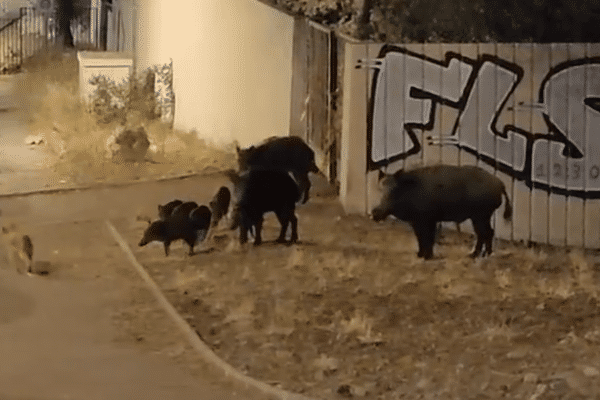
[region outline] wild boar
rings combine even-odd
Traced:
[[[158,209],[159,219],[164,220],[170,216],[175,208],[180,205],[184,202],[178,199],[176,199],[169,202],[164,205],[158,205]]]
[[[183,240],[189,245],[189,256],[194,255],[194,246],[199,242],[203,242],[210,225],[211,213],[208,207],[202,205],[187,213],[173,213],[163,220],[161,219],[149,223],[138,245],[142,247],[153,241],[158,241],[163,243],[165,256],[169,255],[171,242],[178,240]]]
[[[180,215],[189,216],[192,211],[199,207],[199,206],[196,202],[192,201],[187,201],[189,202],[184,202],[173,209],[171,213],[171,216]]]
[[[231,193],[229,189],[225,186],[221,186],[218,191],[210,202],[209,206],[212,213],[212,218],[211,227],[216,227],[221,219],[228,214],[231,197]]]
[[[264,214],[271,211],[275,213],[281,225],[280,235],[276,241],[281,244],[286,242],[287,227],[291,224],[291,235],[290,242],[296,242],[298,238],[297,227],[297,218],[295,214],[295,205],[299,198],[299,191],[297,185],[287,172],[275,170],[259,170],[252,169],[242,174],[237,174],[234,170],[225,172],[234,184],[234,192],[236,200],[233,213],[234,224],[240,228],[240,244],[246,243],[248,238],[248,232],[254,228],[255,237],[253,245],[257,246],[262,243],[261,232]]]
[[[410,224],[415,232],[419,245],[418,256],[427,259],[432,259],[437,223],[444,221],[461,222],[471,218],[477,238],[475,249],[469,256],[474,257],[491,254],[494,231],[491,226],[491,216],[502,203],[502,195],[506,200],[503,218],[508,221],[512,216],[512,208],[503,182],[495,176],[476,166],[460,166],[438,165],[419,168],[408,171],[401,170],[392,175],[385,175],[381,181],[384,193],[381,203],[370,212],[374,221],[380,221],[391,215]]]
[[[290,172],[293,176],[297,183],[302,197],[302,203],[306,203],[309,198],[309,192],[311,184],[308,176],[309,172],[322,174],[315,163],[315,157],[314,152],[301,138],[293,136],[286,137],[271,137],[258,146],[251,146],[245,149],[241,149],[236,146],[238,160],[239,170],[244,171],[250,169],[261,169],[278,170]]]

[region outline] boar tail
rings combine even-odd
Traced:
[[[513,210],[508,196],[505,187],[503,187],[503,191],[502,194],[504,195],[506,203],[505,204],[505,210],[503,216],[505,220],[509,221],[512,217]]]

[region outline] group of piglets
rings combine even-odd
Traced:
[[[210,229],[214,229],[222,218],[227,214],[229,208],[231,196],[230,190],[223,186],[218,191],[209,204],[210,208],[205,205],[199,205],[193,201],[184,202],[177,199],[163,205],[158,205],[158,221],[148,221],[149,225],[145,231],[139,245],[141,247],[155,241],[163,242],[165,255],[169,255],[170,244],[177,240],[183,240],[189,245],[189,255],[193,255],[195,245],[204,241]]]
[[[238,159],[239,171],[229,170],[224,172],[233,184],[233,202],[230,229],[240,229],[239,240],[241,244],[248,242],[248,232],[254,234],[254,246],[262,243],[261,231],[265,212],[275,212],[281,227],[280,234],[276,241],[285,244],[288,228],[291,224],[290,242],[296,242],[298,238],[298,220],[295,214],[296,202],[308,202],[311,184],[308,176],[309,172],[320,173],[315,163],[314,151],[299,137],[270,137],[258,146],[251,146],[245,149],[236,148]],[[210,228],[215,228],[220,219],[227,214],[232,197],[230,190],[223,185],[208,206],[174,200],[164,205],[158,205],[159,219],[149,224],[138,246],[144,246],[153,241],[159,241],[164,244],[165,254],[168,255],[170,243],[176,240],[184,240],[190,247],[189,255],[193,254],[195,244],[204,241]]]

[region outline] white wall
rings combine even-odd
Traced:
[[[273,135],[285,135],[289,132],[292,61],[293,18],[254,0],[137,0],[136,54],[138,71],[155,64],[168,63],[172,57],[174,72],[174,88],[176,100],[174,127],[184,130],[196,130],[200,136],[221,144],[228,143],[235,139],[243,146],[253,143]]]

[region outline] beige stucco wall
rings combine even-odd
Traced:
[[[168,63],[172,58],[174,71],[174,88],[176,99],[174,127],[184,130],[196,130],[199,136],[223,145],[237,139],[242,147],[273,135],[286,135],[289,130],[292,62],[293,18],[254,0],[137,0],[137,26],[135,40],[135,51],[138,70],[157,64]]]

